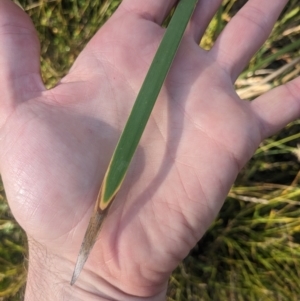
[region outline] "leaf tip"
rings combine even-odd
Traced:
[[[99,232],[100,232],[103,221],[106,216],[107,210],[103,211],[99,210],[100,209],[94,208],[97,210],[94,210],[84,237],[79,253],[75,266],[71,281],[70,283],[71,285],[75,284],[75,283],[79,276],[97,239]]]

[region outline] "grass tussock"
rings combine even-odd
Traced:
[[[296,120],[276,135],[265,140],[238,178],[227,199],[217,219],[203,238],[171,276],[167,301],[229,300],[236,301],[258,300],[265,301],[286,301],[299,300],[300,290],[300,162],[300,122]],[[42,56],[41,60],[43,77],[47,87],[52,87],[68,70],[86,43],[117,7],[120,1],[116,0],[90,1],[76,0],[71,1],[21,0],[17,1],[33,19],[41,40]],[[290,0],[276,25],[270,38],[258,52],[236,82],[237,93],[244,99],[252,99],[265,92],[300,75],[300,9],[298,0]],[[3,187],[0,191],[0,301],[12,301],[21,299],[21,289],[26,281],[26,271],[24,260],[26,256],[25,237],[11,216],[6,202]],[[220,32],[243,4],[245,0],[224,0],[222,6],[211,23],[201,43],[202,47],[209,49]]]

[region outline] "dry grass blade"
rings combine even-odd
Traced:
[[[248,99],[256,97],[267,91],[271,90],[273,87],[271,83],[274,79],[285,73],[288,70],[294,68],[300,62],[300,58],[299,57],[294,59],[277,70],[273,72],[267,76],[263,79],[252,85],[248,86],[249,87],[239,89],[236,91],[241,98],[244,99]],[[299,72],[297,68],[296,70],[297,74]],[[238,85],[238,80],[237,83]]]

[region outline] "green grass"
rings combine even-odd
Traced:
[[[300,290],[300,169],[300,151],[297,147],[300,135],[300,122],[296,120],[275,136],[265,140],[239,176],[226,201],[218,217],[203,238],[171,276],[167,301],[245,300],[299,300]],[[21,0],[20,3],[32,18],[38,30],[42,47],[42,72],[47,87],[52,87],[67,71],[82,48],[118,5],[120,1],[112,0],[103,1],[77,0],[69,1]],[[251,99],[272,88],[288,81],[300,74],[300,61],[295,60],[300,56],[300,9],[298,0],[291,0],[277,23],[271,36],[236,82],[237,91],[242,98]],[[26,270],[25,265],[26,251],[25,236],[14,221],[7,206],[3,189],[1,187],[0,202],[0,301],[8,301],[21,300],[22,288],[26,280]],[[201,44],[204,48],[210,48],[218,34],[236,12],[243,0],[225,0],[219,12],[211,23]]]
[[[26,281],[26,272],[24,256],[26,255],[26,242],[24,234],[12,217],[7,204],[3,187],[1,182],[0,187],[0,300],[10,301],[21,300],[22,289]]]

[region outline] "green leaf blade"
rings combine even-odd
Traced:
[[[158,49],[141,88],[121,136],[114,152],[105,176],[99,197],[100,197],[99,207],[103,210],[111,203],[121,186],[129,166],[145,128],[155,103],[175,56],[188,23],[197,4],[198,0],[180,0],[176,9]]]

